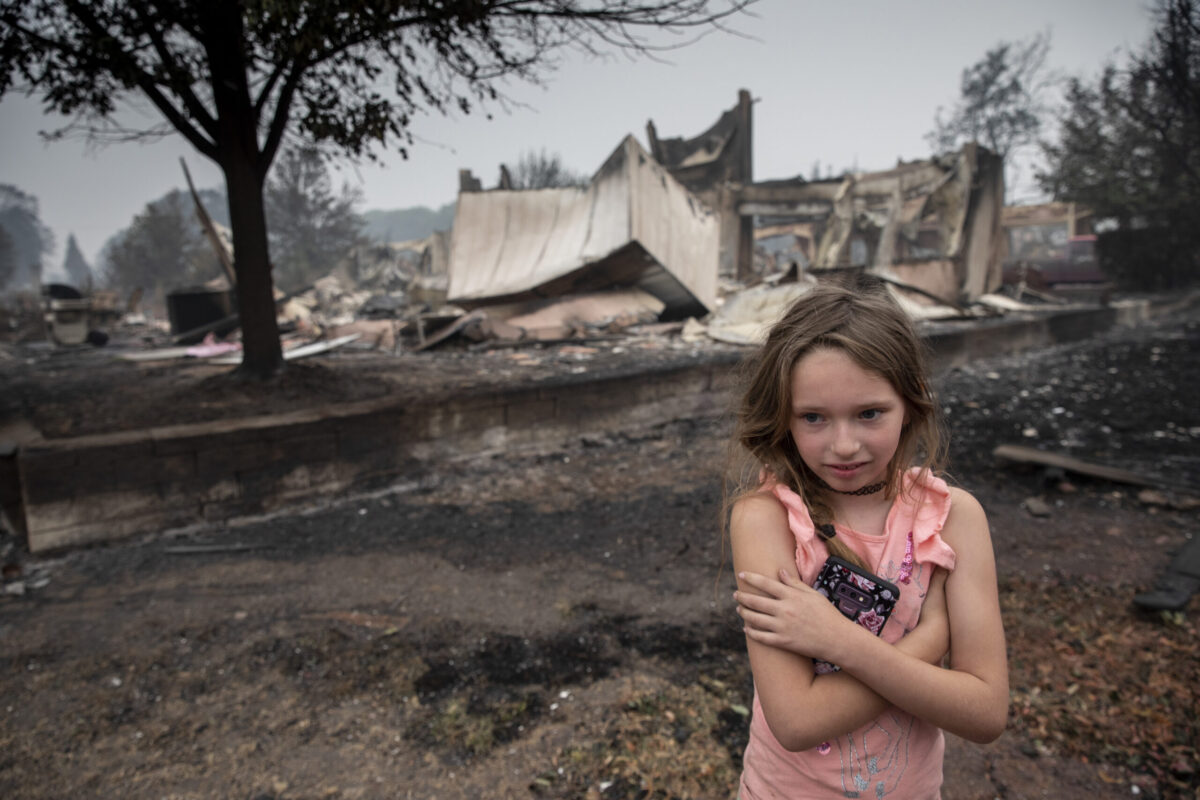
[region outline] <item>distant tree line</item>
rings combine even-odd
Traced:
[[[1166,290],[1195,282],[1200,261],[1200,227],[1194,223],[1200,214],[1200,0],[1158,0],[1152,11],[1155,25],[1151,38],[1122,65],[1107,63],[1096,77],[1074,77],[1064,82],[1062,103],[1054,107],[1047,99],[1053,86],[1061,83],[1044,69],[1050,39],[1045,33],[1022,42],[1001,42],[962,74],[960,98],[945,117],[939,108],[929,142],[938,153],[973,139],[1006,158],[1025,148],[1037,147],[1044,163],[1034,176],[1040,189],[1055,200],[1076,202],[1091,208],[1101,225],[1099,252],[1102,268],[1126,290]],[[1042,135],[1050,127],[1057,128],[1051,136]]]
[[[1160,0],[1154,11],[1156,24],[1151,40],[1123,68],[1109,63],[1096,78],[1070,80],[1065,105],[1059,116],[1060,133],[1058,141],[1045,144],[1047,167],[1038,177],[1043,188],[1057,199],[1085,203],[1100,217],[1116,222],[1115,227],[1100,234],[1099,250],[1102,266],[1127,288],[1166,290],[1195,282],[1200,259],[1200,167],[1200,5],[1194,0]]]
[[[297,147],[286,150],[276,163],[263,191],[275,277],[282,291],[298,289],[329,273],[355,248],[368,242],[365,217],[358,212],[362,193],[346,184],[336,191],[322,155],[313,147]],[[204,284],[224,275],[216,252],[204,233],[192,197],[185,191],[173,190],[149,203],[103,245],[96,275],[84,257],[73,235],[68,237],[61,278],[82,290],[94,284],[125,291],[139,288],[160,301],[170,291]],[[0,185],[0,289],[8,282],[32,291],[43,281],[42,258],[53,249],[53,236],[38,217],[38,200],[13,186]],[[586,184],[586,178],[564,167],[559,155],[529,152],[522,156],[513,172],[515,188],[531,189]],[[415,239],[453,223],[453,204],[436,213],[423,209],[371,213],[387,216]],[[228,203],[224,190],[204,188],[197,193],[207,213],[218,225],[229,228]]]
[[[11,185],[0,184],[0,291],[37,293],[41,284],[51,279],[64,280],[78,288],[91,288],[93,281],[93,274],[73,235],[68,236],[61,275],[48,275],[43,258],[54,249],[54,235],[40,220],[37,198]]]
[[[42,280],[43,258],[54,249],[54,235],[41,221],[36,198],[9,184],[0,184],[0,290],[9,289],[35,290]]]
[[[313,147],[287,149],[277,162],[263,191],[275,277],[282,291],[298,289],[329,273],[349,251],[363,242],[362,219],[355,209],[362,195],[347,185],[336,193],[321,155]],[[109,239],[102,256],[104,282],[111,287],[126,289],[141,288],[159,298],[170,290],[202,284],[223,275],[216,251],[203,232],[191,195],[177,190],[147,204],[128,227]],[[198,193],[209,215],[219,224],[228,227],[227,201],[223,191],[209,189]]]
[[[588,184],[588,176],[574,171],[565,166],[560,155],[556,153],[551,154],[544,149],[538,151],[529,150],[521,154],[516,163],[509,171],[512,184],[511,188],[517,190],[529,190],[549,188],[583,187]]]

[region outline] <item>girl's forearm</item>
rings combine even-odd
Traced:
[[[842,735],[850,733],[875,719],[893,705],[851,674],[843,671],[813,677],[812,684],[807,688],[803,706],[786,712],[786,724],[772,725],[776,737],[785,748],[794,751],[805,750]],[[940,663],[945,654],[944,638],[930,626],[919,626],[894,645],[895,649],[906,656],[934,664]],[[775,718],[764,705],[770,719]]]
[[[941,668],[917,658],[911,658],[897,648],[887,645],[863,629],[844,639],[835,656],[841,668],[888,702],[925,721],[975,742],[990,742],[1002,734],[1006,721],[1008,699],[1005,689],[969,672]]]
[[[804,690],[803,700],[780,715],[773,715],[764,701],[764,708],[768,721],[777,740],[789,751],[807,750],[855,730],[879,716],[890,704],[847,672],[838,672],[815,677],[812,684]],[[783,716],[781,724],[772,724],[775,716]]]

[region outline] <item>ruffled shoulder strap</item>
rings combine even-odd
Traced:
[[[827,548],[816,534],[815,526],[804,502],[798,494],[780,482],[769,478],[763,482],[762,491],[771,493],[784,507],[787,513],[789,528],[796,541],[796,563],[801,579],[810,584],[816,577],[817,572],[828,556]]]
[[[914,558],[917,563],[931,563],[953,571],[956,561],[956,555],[951,547],[942,540],[941,532],[951,508],[951,497],[949,488],[945,481],[926,470],[915,467],[906,472],[903,488],[890,516],[889,525],[899,525],[911,531]]]

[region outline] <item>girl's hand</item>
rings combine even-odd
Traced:
[[[780,581],[752,572],[739,573],[738,578],[744,586],[755,591],[736,591],[733,598],[738,604],[737,612],[745,622],[744,631],[749,638],[763,644],[813,658],[833,660],[831,653],[845,636],[847,627],[855,625],[841,614],[828,599],[787,571],[779,570]]]

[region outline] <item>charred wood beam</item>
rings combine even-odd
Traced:
[[[737,213],[742,216],[787,216],[810,217],[818,219],[822,219],[830,215],[834,209],[831,202],[794,202],[778,201],[776,202],[743,202],[738,204]]]

